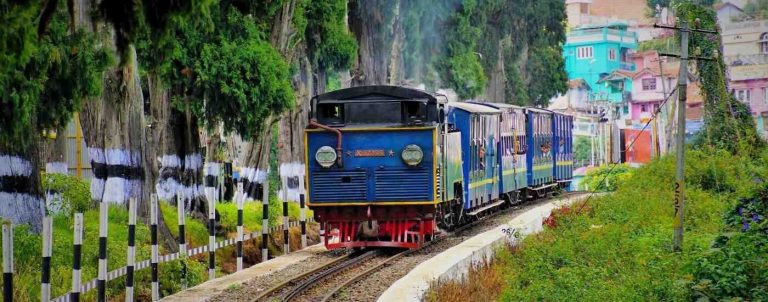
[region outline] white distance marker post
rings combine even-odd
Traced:
[[[301,248],[303,249],[307,247],[306,222],[306,202],[305,198],[306,198],[305,180],[303,172],[299,175],[299,189],[300,213],[301,235]],[[301,170],[303,171],[303,164]]]
[[[83,213],[75,213],[74,219],[73,254],[72,288],[70,294],[70,301],[75,302],[80,301],[81,283],[81,271],[82,249],[83,220]]]
[[[179,257],[182,266],[181,271],[181,286],[182,290],[187,289],[187,262],[186,264],[187,249],[185,231],[185,207],[184,200],[177,193],[176,198],[178,225],[179,247]]]
[[[107,247],[108,225],[108,210],[109,204],[106,202],[102,201],[98,203],[100,207],[99,214],[99,248],[97,290],[97,300],[100,302],[106,302],[106,287],[108,266],[107,257]]]
[[[11,222],[5,222],[2,226],[2,242],[3,264],[3,287],[4,301],[9,302],[13,302],[13,276],[14,272],[13,261],[13,226]]]
[[[216,249],[215,226],[215,204],[216,192],[215,188],[209,187],[210,188],[205,188],[206,192],[206,196],[208,200],[208,214],[209,222],[208,220],[209,242],[209,257],[208,262],[209,280],[215,279],[215,253]]]
[[[269,218],[268,220],[269,212],[269,197],[268,180],[265,178],[263,181],[263,190],[262,199],[263,209],[262,213],[263,218],[262,225],[262,240],[261,244],[262,248],[262,262],[266,262],[269,258],[267,244],[268,244],[269,224]]]
[[[130,302],[134,301],[134,281],[135,259],[135,234],[136,212],[136,201],[133,197],[129,199],[129,210],[128,233],[127,262],[126,260],[127,265],[125,301]]]
[[[282,198],[283,224],[283,236],[284,240],[283,249],[284,254],[290,253],[289,236],[289,227],[288,222],[289,224],[288,213],[288,204],[287,197],[288,199],[287,189],[285,178],[283,178],[282,184],[283,194]]]
[[[243,268],[243,210],[243,205],[245,197],[243,190],[243,183],[238,183],[234,198],[237,203],[237,231],[236,244],[237,266],[237,271],[241,271]]]
[[[41,279],[41,301],[50,301],[51,295],[50,279],[52,250],[52,218],[46,210],[46,214],[43,218],[42,244]]]
[[[160,297],[159,291],[158,264],[159,260],[158,239],[158,208],[157,197],[156,193],[151,195],[150,214],[150,224],[151,246],[151,289],[152,301],[158,301]]]

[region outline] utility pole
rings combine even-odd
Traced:
[[[661,25],[655,24],[654,27],[671,29],[679,31],[681,35],[681,55],[663,54],[659,55],[666,56],[679,57],[681,61],[677,87],[678,99],[677,114],[676,156],[677,154],[675,192],[674,197],[674,217],[673,226],[674,230],[673,239],[673,250],[680,253],[682,250],[684,227],[684,174],[685,128],[686,122],[685,117],[687,93],[688,67],[689,53],[689,34],[693,31],[703,33],[715,34],[718,32],[707,30],[691,29],[686,21],[682,21],[680,27]],[[712,60],[708,58],[693,57],[695,59]],[[696,19],[697,26],[700,20]]]
[[[678,84],[678,124],[676,141],[677,149],[676,178],[674,201],[675,216],[673,225],[674,229],[673,246],[673,250],[677,252],[682,251],[684,211],[684,157],[685,123],[686,125],[685,116],[687,95],[688,59],[688,44],[689,32],[688,24],[683,21],[681,35],[681,66],[679,71]]]

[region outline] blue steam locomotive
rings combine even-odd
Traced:
[[[416,248],[432,238],[438,228],[451,229],[473,220],[489,211],[544,196],[548,193],[568,187],[572,177],[572,116],[540,109],[519,107],[506,104],[471,102],[448,102],[444,96],[398,86],[364,86],[339,90],[316,96],[312,99],[308,126],[305,132],[306,181],[308,192],[308,206],[313,210],[316,221],[324,223],[327,231],[324,237],[327,248],[388,247]]]

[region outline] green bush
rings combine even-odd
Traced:
[[[645,166],[623,174],[627,178],[615,182],[615,193],[592,198],[580,214],[566,214],[558,218],[556,226],[524,239],[519,250],[502,253],[507,283],[499,300],[506,301],[637,301],[641,300],[670,301],[692,300],[699,295],[690,288],[705,289],[718,300],[724,296],[714,296],[714,283],[732,289],[734,285],[719,282],[714,272],[737,272],[746,287],[754,291],[760,291],[759,283],[765,284],[765,244],[752,238],[728,242],[735,247],[732,252],[724,249],[708,257],[711,244],[718,236],[725,219],[723,215],[733,206],[732,202],[754,191],[754,183],[742,181],[752,178],[764,166],[749,159],[722,152],[687,150],[686,173],[685,239],[682,253],[672,252],[673,190],[675,171],[675,160],[673,156],[662,157]],[[762,296],[752,293],[754,300]]]
[[[56,173],[53,174],[41,173],[41,181],[44,191],[53,191],[61,193],[62,199],[59,201],[51,201],[54,202],[60,202],[60,204],[51,204],[48,209],[58,209],[62,212],[71,215],[76,212],[83,212],[89,209],[91,205],[90,184],[88,180],[81,179],[75,176]]]
[[[615,191],[619,184],[628,179],[632,175],[633,168],[626,164],[618,164],[616,165],[609,165],[598,167],[588,171],[580,184],[582,190],[601,191],[603,192],[608,191]]]
[[[717,300],[733,300],[742,299],[754,301],[768,301],[768,224],[765,219],[768,215],[768,185],[762,185],[760,189],[746,198],[741,198],[731,211],[727,212],[724,219],[725,224],[724,233],[719,236],[709,251],[702,258],[694,260],[693,267],[694,282],[692,288],[696,297]]]

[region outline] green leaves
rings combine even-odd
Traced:
[[[294,16],[295,19],[304,21],[305,35],[310,58],[315,65],[317,69],[328,71],[337,71],[350,68],[356,57],[357,51],[357,43],[354,37],[345,29],[345,21],[347,0],[324,0],[322,1],[312,1],[306,5],[305,16]],[[300,31],[303,27],[297,26]]]
[[[258,136],[265,120],[272,114],[278,114],[284,110],[293,106],[294,97],[290,79],[289,67],[279,52],[259,37],[251,20],[230,9],[225,22],[221,22],[210,42],[203,43],[199,57],[195,59],[193,69],[196,78],[195,87],[200,91],[200,95],[193,98],[193,102],[204,104],[204,111],[199,113],[209,127],[222,121],[225,131],[235,131],[245,138]],[[227,34],[232,28],[245,35],[239,37]]]
[[[69,120],[73,112],[78,110],[85,98],[98,95],[101,90],[101,75],[104,69],[112,63],[111,55],[96,44],[94,36],[83,31],[69,32],[66,14],[61,10],[55,11],[45,34],[38,38],[35,34],[35,22],[39,8],[37,0],[27,4],[0,4],[0,11],[11,12],[0,17],[1,22],[6,25],[0,31],[0,105],[3,109],[0,118],[0,145],[13,152],[24,152],[25,148],[37,137],[36,129],[62,128]]]

